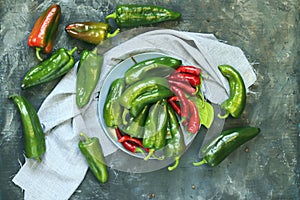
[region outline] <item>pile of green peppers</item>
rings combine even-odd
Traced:
[[[185,151],[186,147],[184,140],[183,130],[180,124],[180,106],[179,102],[174,102],[176,106],[170,104],[168,99],[176,97],[176,93],[172,89],[172,84],[179,84],[175,86],[190,100],[189,94],[194,99],[201,100],[199,93],[196,89],[200,83],[200,71],[196,74],[190,74],[189,77],[194,77],[195,84],[194,87],[189,83],[185,82],[177,77],[176,82],[173,78],[179,74],[188,74],[178,70],[183,68],[186,70],[189,68],[198,69],[191,66],[182,66],[181,60],[166,56],[156,58],[149,59],[137,63],[132,66],[125,72],[124,76],[113,81],[110,86],[104,105],[103,113],[103,117],[107,127],[112,127],[116,129],[116,134],[119,141],[128,151],[142,153],[144,154],[144,160],[151,158],[161,159],[168,158],[174,158],[175,164],[167,169],[172,170],[178,166],[180,156]],[[193,123],[186,123],[185,128],[191,125],[196,128],[194,134],[197,133],[200,127],[200,116],[197,107],[194,102],[190,102],[196,110],[196,114],[189,111],[194,109],[188,108],[188,116]],[[188,88],[192,89],[193,95],[183,91]],[[158,157],[155,152],[162,149],[163,154]],[[198,109],[202,109],[201,105]]]

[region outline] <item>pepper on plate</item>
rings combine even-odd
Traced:
[[[42,13],[35,23],[33,28],[29,36],[27,41],[28,45],[29,46],[36,49],[36,56],[41,62],[43,59],[40,55],[40,51],[41,51],[46,54],[49,54],[52,50],[55,37],[58,27],[61,15],[61,9],[59,5],[57,4],[53,4],[47,8],[47,10]]]

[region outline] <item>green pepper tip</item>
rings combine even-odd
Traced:
[[[105,19],[111,19],[109,18],[116,19],[117,17],[117,16],[116,12],[114,12],[110,14],[105,17]]]

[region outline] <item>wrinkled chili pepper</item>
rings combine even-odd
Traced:
[[[168,79],[169,84],[173,86],[177,87],[183,90],[189,94],[191,95],[195,95],[197,91],[197,90],[188,83],[183,82],[179,81],[171,80],[173,79]]]
[[[97,179],[98,180],[102,183],[103,183],[107,182],[108,178],[108,174],[107,167],[105,163],[105,159],[103,154],[101,145],[98,138],[96,137],[89,138],[88,136],[83,133],[79,134],[85,139],[79,141],[78,145],[81,152],[87,161],[88,164],[90,169]]]
[[[141,139],[131,137],[127,135],[123,135],[118,141],[121,143],[128,142],[133,143],[137,145],[141,148],[147,152],[149,152],[149,149],[144,147],[142,142]]]
[[[106,15],[106,19],[111,19],[109,18],[115,19],[116,23],[119,27],[135,27],[139,26],[155,24],[161,22],[172,20],[176,20],[180,18],[181,14],[172,10],[158,6],[138,5],[118,5],[113,13],[107,16]]]
[[[180,116],[181,116],[181,111],[180,107],[176,102],[180,101],[179,100],[177,96],[171,96],[173,97],[169,97],[168,100],[169,103],[177,114]]]
[[[235,118],[238,118],[242,113],[245,107],[246,101],[246,90],[245,85],[243,79],[238,71],[233,67],[229,65],[220,65],[218,68],[221,72],[228,80],[230,88],[230,95],[228,99],[224,101],[221,105],[221,108],[226,110],[226,114],[222,116],[219,114],[218,116],[221,118],[226,118],[230,115]]]
[[[199,115],[198,110],[195,104],[192,100],[188,99],[189,108],[190,114],[190,119],[189,117],[187,128],[188,132],[193,133],[191,134],[195,134],[199,131],[200,125],[200,119]]]
[[[73,55],[77,48],[78,47],[74,47],[73,49],[69,51],[64,48],[61,48],[56,51],[51,57],[37,65],[31,68],[26,74],[22,81],[22,83],[21,87],[24,89],[37,85],[51,81],[58,78],[67,73],[70,69],[74,67],[75,61]]]
[[[122,144],[124,148],[133,153],[140,153],[144,154],[144,150],[142,148],[138,147],[138,144],[128,141],[124,141],[120,144]],[[115,130],[117,138],[120,139],[122,138],[122,134],[119,129],[119,128],[116,127]],[[147,151],[147,148],[144,149]]]
[[[92,94],[98,82],[100,75],[102,67],[102,63],[103,59],[102,55],[97,54],[97,49],[96,49],[92,51],[85,50],[83,51],[78,65],[78,69],[76,83],[76,103],[79,108],[81,108],[86,105],[89,101]]]
[[[115,36],[119,33],[119,29],[118,29],[112,33],[109,32],[110,28],[109,24],[102,22],[74,22],[76,23],[69,24],[65,27],[65,31],[72,37],[88,43],[94,44],[98,44],[100,43],[106,39],[111,38]]]
[[[157,90],[160,87],[169,88],[169,86],[168,82],[165,78],[159,77],[150,77],[142,80],[138,81],[127,87],[121,96],[119,100],[120,104],[129,110],[132,106],[133,101],[139,96],[146,92],[149,92]]]
[[[179,73],[186,73],[193,74],[197,76],[200,76],[201,72],[201,69],[194,66],[180,66],[175,70]]]
[[[125,82],[123,78],[119,78],[115,80],[114,80],[111,85],[109,89],[107,97],[104,104],[103,117],[107,126],[110,127],[117,126],[123,123],[123,120],[121,115],[122,111],[122,108],[118,100],[123,92],[125,88]]]
[[[188,100],[184,92],[179,88],[175,86],[172,86],[171,84],[170,88],[173,93],[177,96],[181,104],[180,106],[181,112],[181,116],[183,119],[183,121],[187,121],[185,120],[188,119],[189,115],[189,105]]]
[[[192,163],[195,166],[199,166],[204,164],[208,164],[210,166],[216,166],[219,164],[230,154],[243,144],[250,140],[256,136],[260,133],[260,129],[255,127],[241,127],[237,128],[232,128],[221,132],[221,134],[210,142],[201,148],[201,150],[203,157],[201,161]]]
[[[137,63],[128,69],[125,73],[124,78],[125,76],[125,81],[127,84],[131,84],[137,81],[141,80],[146,77],[154,76],[158,76],[163,77],[171,74],[182,62],[182,61],[171,57],[165,56],[161,57],[155,58],[150,59],[140,62]]]
[[[39,161],[41,161],[41,156],[46,152],[45,136],[38,116],[35,109],[31,103],[24,97],[19,95],[14,94],[9,97],[10,98],[14,101],[15,105],[17,106],[20,113],[21,118],[23,126],[25,141],[25,154],[27,158],[34,158],[38,160]]]
[[[194,75],[195,74],[182,73],[178,73],[177,71],[174,73],[169,77],[167,78],[170,80],[186,82],[188,82],[191,86],[195,87],[200,85],[201,83],[201,81],[200,76]]]
[[[56,32],[58,28],[60,18],[61,14],[61,10],[60,6],[56,4],[53,4],[47,8],[37,20],[28,38],[27,42],[29,46],[35,48],[36,50],[36,57],[41,61],[43,60],[39,54],[41,50],[46,54],[49,54],[52,50],[54,40]]]

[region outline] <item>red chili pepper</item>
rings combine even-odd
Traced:
[[[169,98],[168,101],[176,113],[180,116],[181,116],[181,111],[180,106],[175,102],[178,101],[178,98],[177,96],[174,96]],[[176,98],[177,100],[174,100],[174,98],[172,97],[177,97]]]
[[[201,82],[200,76],[195,75],[193,74],[183,73],[179,73],[176,71],[177,72],[173,72],[171,76],[167,79],[171,80],[187,82],[194,87],[198,86],[202,83]]]
[[[189,105],[187,97],[186,98],[184,91],[179,88],[173,85],[171,85],[170,88],[172,92],[176,95],[181,103],[181,117],[183,117],[183,121],[187,121],[186,120],[189,116]]]
[[[191,95],[195,95],[197,91],[195,88],[194,88],[189,84],[184,82],[172,80],[173,79],[169,79],[168,81],[170,85],[176,86],[177,87],[183,90]]]
[[[136,153],[140,153],[144,154],[144,150],[148,152],[149,152],[149,149],[145,148],[141,148],[137,146],[139,146],[139,144],[124,139],[123,143],[122,141],[121,143],[125,149],[126,149],[131,152]],[[118,140],[122,140],[122,137],[124,137],[120,131],[119,128],[115,128],[116,133]]]
[[[197,76],[200,76],[201,72],[201,69],[194,66],[179,66],[176,70],[177,72],[182,73],[188,73],[193,74]]]
[[[137,138],[130,137],[129,135],[123,135],[118,141],[121,143],[127,141],[133,142],[134,143],[143,148],[143,145],[141,140]]]
[[[188,100],[189,110],[191,114],[191,116],[188,123],[188,129],[187,127],[188,132],[195,134],[199,131],[200,125],[200,119],[199,115],[198,110],[194,102],[189,99]]]
[[[49,54],[51,52],[53,45],[53,41],[58,27],[61,14],[61,10],[60,6],[56,4],[52,4],[37,20],[28,38],[28,46],[36,48],[36,56],[40,61],[44,60],[40,57],[39,53],[42,49],[45,54]]]

